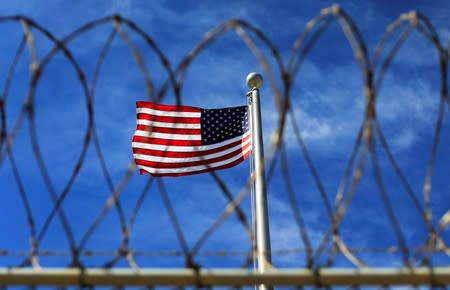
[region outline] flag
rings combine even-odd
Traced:
[[[246,159],[251,154],[251,134],[249,130],[247,106],[213,109],[206,109],[188,106],[175,106],[156,104],[149,102],[137,102],[137,127],[132,140],[132,148],[135,161],[139,168],[141,174],[149,173],[155,176],[179,176],[195,174],[232,167]]]

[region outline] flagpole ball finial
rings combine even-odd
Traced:
[[[250,72],[252,73],[249,73],[246,79],[247,85],[252,89],[257,89],[261,87],[263,83],[263,79],[261,74],[254,72]]]

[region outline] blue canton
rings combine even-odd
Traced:
[[[202,144],[206,145],[218,143],[244,134],[249,129],[248,122],[247,106],[236,107],[219,109],[201,109],[201,126]]]

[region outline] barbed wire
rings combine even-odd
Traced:
[[[336,256],[341,256],[356,267],[370,266],[370,261],[364,261],[359,254],[368,253],[401,254],[403,266],[412,267],[419,265],[433,267],[432,256],[438,253],[450,256],[450,248],[444,236],[450,222],[450,211],[434,220],[431,203],[432,181],[444,124],[444,118],[450,109],[450,100],[448,94],[448,72],[449,48],[444,46],[430,20],[425,16],[414,11],[404,14],[387,26],[371,57],[365,41],[354,20],[337,5],[321,10],[319,15],[308,22],[306,27],[296,40],[286,66],[279,50],[262,31],[246,21],[233,19],[207,32],[202,40],[175,67],[150,35],[132,21],[119,15],[114,15],[89,22],[61,39],[32,19],[21,15],[0,17],[0,25],[7,23],[21,24],[23,35],[7,72],[0,101],[1,126],[0,141],[0,165],[4,167],[8,160],[24,208],[29,229],[30,247],[27,251],[0,250],[0,257],[19,257],[24,260],[17,266],[41,267],[40,258],[63,256],[71,258],[70,267],[84,268],[83,257],[109,257],[103,267],[113,267],[123,259],[133,268],[140,268],[135,257],[150,256],[183,256],[187,268],[203,267],[197,258],[203,256],[233,256],[252,257],[255,252],[254,234],[242,204],[248,194],[252,178],[236,193],[219,173],[211,172],[210,176],[228,204],[217,218],[190,247],[169,193],[170,189],[161,178],[149,177],[129,215],[120,199],[137,168],[131,160],[124,175],[114,184],[111,171],[107,168],[95,118],[94,102],[98,80],[108,52],[116,39],[120,39],[129,50],[144,80],[147,99],[157,102],[162,101],[172,90],[176,104],[183,104],[182,92],[188,70],[195,59],[215,41],[230,32],[238,36],[258,60],[271,88],[277,111],[277,126],[271,137],[265,163],[269,182],[275,180],[275,167],[280,166],[295,226],[299,230],[301,247],[274,250],[272,256],[288,256],[300,253],[305,254],[306,267],[313,269],[336,264]],[[338,24],[345,36],[361,71],[365,98],[364,117],[335,197],[334,205],[312,156],[305,142],[292,99],[295,79],[301,77],[301,69],[307,57],[323,34],[334,23]],[[388,142],[379,120],[376,105],[384,78],[394,59],[413,30],[417,31],[428,43],[432,44],[439,57],[440,91],[439,108],[435,122],[431,150],[428,157],[422,201],[402,170]],[[62,55],[74,70],[84,95],[87,124],[84,131],[82,149],[78,156],[65,184],[59,192],[44,160],[36,126],[36,90],[50,64],[57,55]],[[348,246],[340,232],[342,221],[346,216],[369,164],[373,173],[373,180],[398,244],[384,248]],[[80,176],[80,172],[86,163],[88,148],[94,148],[109,194],[98,214],[78,241],[74,237],[74,221],[69,219],[63,206]],[[151,191],[159,191],[181,250],[137,250],[130,247],[130,238],[144,202]],[[329,227],[317,245],[313,245],[310,232],[298,200],[299,190],[290,170],[285,138],[288,125],[292,127],[298,154],[303,156],[325,210]],[[34,159],[53,205],[41,227],[37,227],[35,210],[30,200],[30,195],[17,164],[14,148],[20,130],[24,128],[27,121]],[[423,219],[429,236],[422,246],[413,249],[409,246],[391,198],[388,185],[380,163],[380,151],[385,154],[404,190],[413,204],[417,215]],[[249,239],[250,251],[204,251],[203,246],[228,218],[235,215]],[[91,82],[68,45],[97,27],[110,27],[110,31],[97,57]],[[17,118],[11,127],[6,107],[17,66],[27,48],[30,58],[30,83]],[[119,248],[112,251],[87,249],[88,242],[113,209],[120,222],[121,240]],[[70,251],[43,250],[41,244],[55,218],[61,223]],[[162,86],[157,87],[144,60],[144,54],[134,38],[139,37],[155,55],[168,76]],[[46,38],[53,46],[45,56],[38,58],[37,34]],[[271,67],[276,65],[279,75]]]

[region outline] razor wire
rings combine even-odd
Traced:
[[[337,5],[321,10],[319,15],[310,20],[294,44],[286,65],[279,50],[262,31],[246,21],[233,19],[207,32],[202,40],[174,67],[162,48],[158,46],[153,38],[134,22],[119,15],[113,15],[90,22],[59,39],[49,30],[26,16],[0,17],[0,25],[11,23],[23,26],[23,34],[4,81],[0,104],[1,120],[0,167],[8,162],[15,180],[29,226],[30,248],[23,251],[0,249],[0,257],[20,257],[22,262],[15,266],[40,268],[41,257],[67,257],[71,259],[70,267],[83,268],[85,257],[106,257],[104,268],[110,268],[125,260],[130,268],[140,268],[135,257],[182,257],[187,268],[201,269],[198,257],[242,257],[244,262],[240,266],[251,267],[251,260],[256,251],[253,230],[242,204],[250,191],[251,176],[240,191],[234,192],[218,172],[208,173],[228,204],[191,247],[188,244],[164,178],[145,177],[147,181],[131,210],[131,214],[126,215],[120,198],[137,168],[132,160],[125,166],[126,172],[116,184],[106,164],[95,119],[94,101],[98,81],[104,61],[113,41],[122,41],[130,51],[144,80],[147,99],[156,102],[163,101],[172,91],[177,104],[184,103],[183,92],[187,72],[194,60],[214,42],[228,33],[234,33],[256,57],[269,84],[276,105],[277,121],[266,156],[267,181],[272,182],[276,166],[280,166],[295,225],[300,235],[299,248],[273,249],[272,256],[289,256],[298,253],[304,254],[306,267],[313,269],[333,266],[338,254],[356,267],[368,267],[371,263],[358,256],[362,253],[402,254],[402,266],[411,267],[420,266],[433,267],[432,256],[438,252],[450,258],[449,241],[444,238],[450,223],[450,210],[435,223],[431,205],[432,181],[444,120],[450,109],[450,100],[448,94],[448,73],[449,49],[439,37],[430,20],[424,15],[413,11],[401,15],[387,27],[372,56],[362,35],[354,20]],[[301,78],[301,69],[305,60],[323,34],[334,23],[338,24],[347,39],[360,70],[364,86],[363,91],[365,99],[364,116],[337,192],[332,194],[328,191],[314,161],[314,157],[305,143],[292,100],[295,78]],[[435,120],[431,151],[428,158],[422,200],[406,177],[390,147],[377,114],[377,101],[384,78],[394,59],[413,30],[434,46],[439,57],[440,91],[439,110]],[[71,171],[70,177],[61,191],[56,190],[50,168],[46,165],[38,138],[35,115],[37,87],[51,62],[59,54],[65,58],[76,73],[83,92],[88,120],[81,151]],[[340,226],[359,188],[368,166],[372,169],[376,189],[398,243],[387,248],[348,246],[340,233]],[[78,241],[74,238],[73,225],[76,221],[69,220],[63,207],[86,162],[88,148],[94,148],[109,194],[98,214]],[[302,156],[313,179],[326,213],[325,219],[329,227],[317,248],[313,246],[304,217],[304,210],[298,202],[298,189],[290,170],[285,138],[287,126],[292,126],[297,153]],[[151,192],[159,192],[176,237],[180,250],[135,250],[130,245],[130,237],[144,201]],[[13,151],[17,136],[27,121],[33,155],[53,206],[41,228],[36,226],[35,213]],[[383,176],[380,164],[380,150],[385,154],[403,188],[427,227],[428,240],[418,248],[409,247],[389,195],[389,186]],[[96,60],[92,79],[88,80],[87,75],[69,47],[70,42],[99,27],[110,27],[110,31]],[[249,239],[249,251],[218,250],[214,251],[202,250],[203,246],[230,216],[236,216]],[[30,59],[30,81],[19,115],[9,131],[6,106],[9,99],[9,91],[19,59],[28,51]],[[104,219],[114,211],[120,222],[121,242],[117,250],[87,249],[87,244]],[[145,61],[144,54],[134,41],[135,37],[141,38],[155,55],[168,76],[161,87],[156,86]],[[48,233],[49,226],[57,220],[61,223],[70,251],[42,249],[41,242]],[[37,34],[45,37],[54,46],[43,57],[39,58]],[[329,198],[335,195],[335,206]]]

